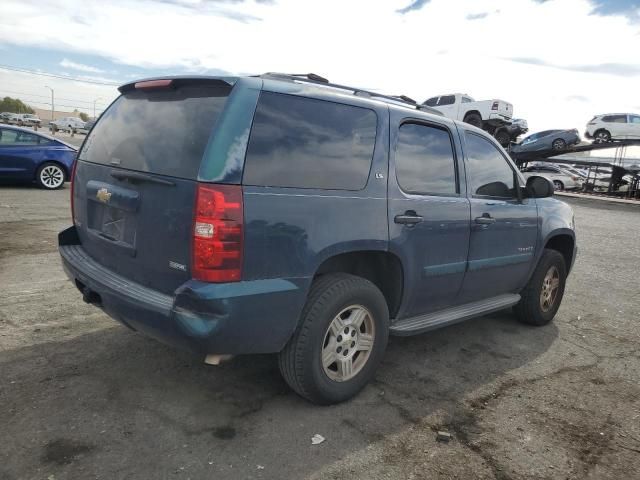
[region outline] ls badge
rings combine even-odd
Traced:
[[[110,199],[112,195],[111,191],[110,193],[106,188],[101,188],[96,192],[96,197],[100,202],[105,203],[109,202]]]

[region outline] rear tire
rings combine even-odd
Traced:
[[[553,180],[554,190],[559,191],[565,190],[564,189],[564,185],[561,181],[557,180]]]
[[[562,301],[566,282],[566,267],[564,258],[557,250],[545,249],[528,284],[521,293],[521,301],[513,308],[520,321],[529,325],[540,326],[548,324],[554,317]]]
[[[58,164],[52,162],[48,162],[41,165],[37,171],[36,176],[36,181],[40,188],[51,190],[59,189],[64,185],[66,174],[63,168]]]
[[[284,379],[295,392],[311,402],[324,405],[342,402],[356,395],[372,378],[382,358],[387,345],[389,325],[389,312],[384,296],[374,284],[363,278],[343,273],[323,275],[313,282],[307,301],[303,309],[300,324],[283,350],[279,353],[279,368]]]
[[[478,128],[482,128],[482,124],[483,124],[481,116],[477,113],[470,113],[465,116],[464,121],[464,122],[469,124]]]

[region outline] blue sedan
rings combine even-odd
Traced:
[[[47,135],[40,134],[28,129],[3,125],[0,128],[0,179],[4,180],[36,182],[43,189],[60,189],[70,177],[77,152],[75,147]]]

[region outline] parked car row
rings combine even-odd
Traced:
[[[632,167],[625,175],[624,168],[622,172],[614,173],[614,168],[600,165],[591,167],[583,165],[571,165],[562,163],[540,162],[532,162],[521,170],[525,178],[535,175],[545,177],[552,181],[555,190],[567,190],[586,189],[600,192],[607,191],[611,188],[613,192],[624,192],[634,181],[634,177],[640,168],[636,166],[635,171]]]
[[[50,122],[49,127],[52,132],[61,131],[67,131],[70,133],[88,133],[87,123],[78,117],[63,117]]]
[[[28,126],[37,127],[41,126],[41,119],[37,115],[26,113],[20,113],[2,112],[0,115],[0,121],[5,124],[21,126]]]
[[[542,176],[552,181],[555,190],[570,190],[583,188],[584,177],[577,172],[571,170],[563,166],[545,163],[537,163],[528,166],[522,170],[522,172],[526,179],[532,176]]]

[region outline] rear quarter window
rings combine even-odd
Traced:
[[[81,160],[139,171],[190,179],[196,179],[208,139],[229,95],[230,87],[199,85],[185,85],[173,90],[139,91],[128,92],[119,97],[100,118],[92,130],[79,155]]]
[[[365,187],[369,175],[375,144],[377,121],[376,113],[369,109],[326,101],[262,91],[257,107],[247,150],[243,179],[244,185],[304,188],[359,190]]]

